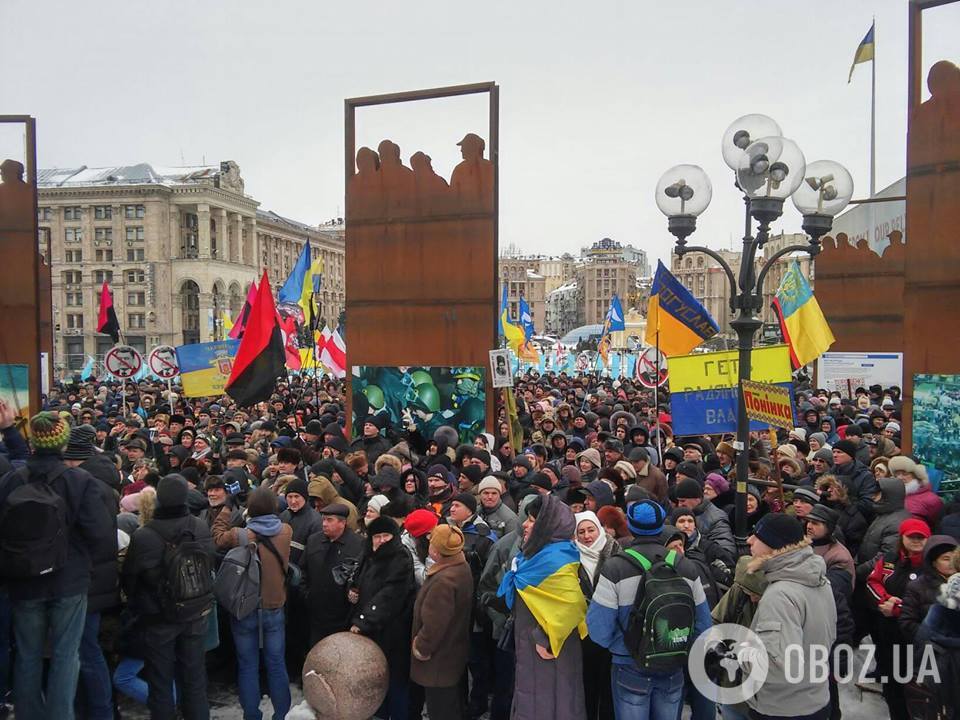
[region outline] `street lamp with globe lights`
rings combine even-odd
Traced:
[[[736,185],[744,194],[746,212],[739,280],[721,254],[703,246],[687,246],[687,238],[696,230],[696,219],[706,208],[712,196],[712,187],[706,174],[696,165],[678,165],[668,170],[656,184],[657,207],[668,217],[668,229],[676,238],[676,254],[681,257],[688,252],[701,252],[714,259],[727,276],[730,288],[729,309],[737,314],[730,324],[737,334],[739,358],[738,375],[740,381],[750,379],[753,338],[762,325],[759,315],[763,305],[763,282],[769,270],[779,258],[794,252],[806,252],[813,256],[819,254],[821,237],[831,229],[834,217],[846,207],[853,194],[853,182],[848,170],[834,161],[817,161],[808,165],[802,152],[795,142],[782,136],[779,125],[766,115],[753,114],[740,117],[731,124],[724,134],[721,147],[724,160],[735,173]],[[809,238],[808,244],[787,246],[765,260],[758,276],[755,272],[755,258],[769,238],[770,224],[782,215],[784,202],[790,197],[803,216],[802,228]],[[746,480],[749,474],[749,422],[742,393],[738,391],[737,438],[738,444],[735,516],[735,534],[739,543],[746,542]],[[753,220],[759,224],[753,234]]]

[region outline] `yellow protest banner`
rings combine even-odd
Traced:
[[[788,390],[780,386],[744,380],[741,384],[747,415],[750,419],[773,426],[785,428],[789,430],[794,428],[794,417],[790,394]]]
[[[737,350],[694,354],[668,358],[669,385],[671,393],[678,393],[727,388],[736,388],[739,383],[739,354]],[[751,357],[751,379],[756,382],[773,383],[787,383],[792,381],[792,370],[788,345],[775,345],[753,349]]]

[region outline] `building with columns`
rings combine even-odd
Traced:
[[[124,342],[145,353],[158,344],[180,345],[223,338],[225,315],[235,319],[243,304],[249,286],[267,267],[272,281],[284,279],[308,237],[314,258],[323,255],[330,272],[324,276],[325,313],[335,321],[343,307],[343,226],[316,228],[258,210],[259,202],[246,194],[237,163],[226,161],[214,166],[163,168],[145,164],[106,168],[64,168],[41,170],[38,177],[40,249],[52,267],[55,375],[65,377],[82,368],[89,354],[100,360],[112,344],[110,337],[96,333],[100,290],[104,281],[110,284]]]

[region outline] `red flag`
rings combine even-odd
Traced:
[[[120,328],[118,320],[113,304],[112,295],[110,291],[108,283],[104,282],[101,292],[100,306],[98,319],[97,332],[110,335],[114,343],[119,343],[119,338]]]
[[[346,353],[345,344],[338,330],[331,331],[325,326],[318,344],[320,351],[320,362],[330,369],[335,377],[342,378],[346,376]]]
[[[230,377],[225,386],[225,390],[240,406],[247,406],[268,399],[273,391],[277,380],[285,371],[284,345],[275,304],[267,274],[265,271],[249,314],[248,322],[235,359]]]
[[[250,286],[245,302],[228,335],[232,339],[240,339],[242,338],[248,322],[251,308],[257,293],[257,285],[254,281]]]

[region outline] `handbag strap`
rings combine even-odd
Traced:
[[[263,544],[276,558],[280,564],[283,571],[286,573],[288,568],[288,564],[284,562],[279,552],[272,542],[272,540],[266,536],[255,535]]]

